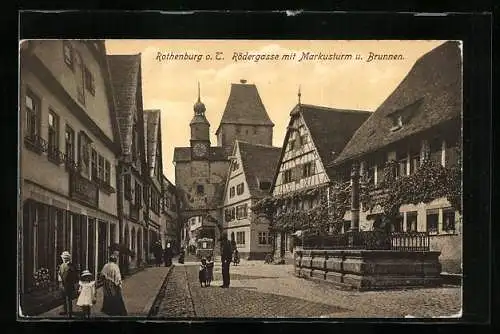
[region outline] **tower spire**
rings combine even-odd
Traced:
[[[198,80],[198,102],[200,102],[200,83]]]
[[[301,86],[299,83],[298,92],[298,103],[300,106],[301,102]]]

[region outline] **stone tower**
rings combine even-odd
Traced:
[[[272,145],[273,130],[274,124],[269,117],[261,99],[255,84],[250,84],[245,80],[241,79],[239,84],[232,84],[228,100],[219,126],[216,132],[217,140],[217,145],[223,147],[227,154],[231,153],[235,141],[239,140],[254,144]]]

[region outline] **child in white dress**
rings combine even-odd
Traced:
[[[96,291],[95,282],[93,279],[92,275],[88,270],[84,270],[81,275],[81,279],[79,282],[79,296],[77,302],[77,306],[81,307],[84,314],[84,318],[90,319],[91,308],[96,302]]]

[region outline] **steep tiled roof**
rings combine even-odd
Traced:
[[[174,155],[173,162],[186,162],[191,161],[191,147],[174,147]],[[209,153],[209,157],[208,157],[210,161],[222,161],[227,160],[227,154],[223,147],[211,146]]]
[[[141,54],[135,55],[107,55],[110,72],[111,80],[116,107],[116,114],[120,134],[123,154],[127,155],[131,153],[132,137],[133,115],[135,111],[136,96],[139,85],[139,76],[141,60]]]
[[[430,51],[419,59],[396,89],[358,130],[335,161],[336,164],[366,153],[371,152],[409,136],[423,131],[446,121],[460,118],[461,108],[461,54],[459,42],[450,41],[445,43]],[[410,107],[414,109],[410,117],[400,130],[390,131],[393,124],[390,115],[397,111]]]
[[[269,117],[263,104],[259,94],[257,88],[254,84],[232,84],[229,96],[220,124],[234,124],[234,123],[250,125],[264,125],[273,126],[274,124]]]
[[[145,131],[146,155],[146,159],[148,167],[150,171],[154,170],[156,159],[157,146],[160,145],[159,140],[160,114],[160,110],[144,110],[144,125]]]
[[[172,193],[175,193],[176,188],[174,184],[169,180],[168,179],[167,177],[163,175],[163,185],[165,190]]]
[[[248,186],[251,196],[259,197],[263,197],[269,194],[269,190],[262,190],[259,186],[259,182],[267,182],[272,183],[274,174],[277,168],[280,156],[281,148],[277,147],[256,144],[252,144],[241,141],[237,141],[241,156],[242,164]]]
[[[365,111],[337,109],[319,106],[301,104],[296,106],[292,112],[298,111],[301,113],[305,123],[310,132],[311,138],[324,165],[332,162],[336,154],[340,153],[355,132],[367,119],[371,114],[371,112]]]

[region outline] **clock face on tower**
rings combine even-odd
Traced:
[[[207,146],[205,143],[195,143],[193,147],[193,152],[196,158],[197,157],[205,157],[208,151]]]

